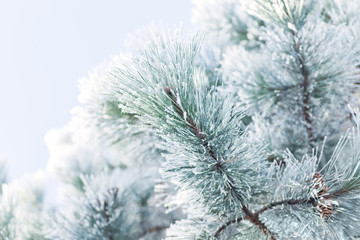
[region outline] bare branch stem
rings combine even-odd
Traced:
[[[304,57],[302,54],[300,50],[299,43],[296,41],[295,36],[296,38],[296,33],[292,30],[291,32],[293,36],[294,40],[294,49],[297,55],[296,58],[297,59],[299,64],[300,64],[300,70],[303,77],[303,80],[301,85],[302,89],[302,100],[303,106],[302,111],[306,125],[305,126],[307,133],[308,138],[310,142],[314,142],[314,138],[312,126],[312,121],[311,117],[309,104],[310,102],[310,96],[309,85],[310,83],[309,72],[306,66],[305,67]]]
[[[304,199],[289,199],[291,200],[287,200],[276,202],[274,202],[265,206],[256,212],[251,214],[253,218],[258,220],[261,224],[261,226],[258,225],[259,227],[264,233],[269,234],[269,230],[265,229],[263,229],[264,225],[259,221],[259,215],[264,212],[273,208],[284,204],[293,205],[305,203],[312,203],[313,201],[312,199],[308,200]],[[226,228],[232,224],[237,223],[245,219],[247,219],[255,224],[252,219],[250,220],[248,216],[247,214],[245,218],[241,217],[238,218],[227,222],[225,224],[218,228],[214,235],[216,237],[220,236],[221,232],[225,230]],[[272,235],[270,235],[272,240],[275,239]],[[245,214],[247,213],[244,210]]]
[[[148,234],[158,232],[166,229],[170,227],[169,225],[160,225],[158,226],[152,227],[148,229],[139,235],[138,237],[141,238]]]

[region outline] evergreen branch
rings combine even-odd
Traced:
[[[290,200],[285,200],[277,202],[274,202],[267,205],[262,208],[255,213],[257,215],[258,215],[268,210],[270,210],[275,207],[286,204],[289,205],[295,205],[305,203],[313,203],[314,199],[306,200],[308,199],[288,199]]]
[[[216,156],[214,151],[211,147],[206,139],[206,135],[202,133],[191,117],[187,117],[185,120],[198,138],[203,141],[203,145],[210,155],[216,162],[215,169],[218,170],[223,170],[222,167],[221,163]],[[267,228],[259,219],[258,214],[255,214],[248,209],[244,204],[241,204],[243,210],[246,215],[245,218],[255,225],[266,235],[270,236],[272,240],[277,240],[273,235]],[[164,89],[170,98],[172,103],[180,117],[184,117],[184,112],[181,107],[177,104],[176,99],[170,88],[166,87]],[[235,189],[234,182],[224,171],[221,171],[226,175],[229,180],[229,184],[232,189]],[[237,197],[240,202],[242,202],[242,199],[236,191],[234,191],[235,196]]]
[[[272,240],[276,240],[276,238],[274,236],[268,229],[260,220],[258,214],[254,213],[252,213],[244,204],[243,206],[243,210],[246,215],[245,217],[252,223],[258,227],[265,235],[270,236],[270,239]]]
[[[109,209],[109,202],[112,200],[116,199],[118,192],[119,189],[115,187],[113,188],[112,188],[107,191],[108,195],[109,196],[106,196],[105,200],[103,203],[103,208],[101,214],[102,212],[104,219],[105,217],[106,225],[106,229],[109,240],[114,240],[114,239],[111,227],[110,218],[111,217],[109,214],[111,209]],[[100,199],[97,199],[97,204],[98,202],[99,208],[102,204]]]
[[[138,235],[140,236],[137,237],[141,238],[148,234],[158,232],[166,229],[170,227],[169,225],[161,225],[153,227],[152,227],[145,231]]]
[[[342,189],[336,192],[329,195],[324,195],[323,198],[326,199],[332,199],[341,195],[344,194],[348,193],[357,188],[360,187],[360,183],[350,188],[346,189]]]
[[[190,129],[192,129],[195,134],[199,139],[203,141],[203,145],[208,152],[212,159],[216,161],[217,163],[215,167],[217,168],[215,169],[220,169],[221,165],[221,163],[216,156],[214,151],[211,147],[206,139],[206,135],[200,131],[200,130],[194,122],[192,118],[187,116],[186,121],[189,125]],[[176,109],[177,113],[182,117],[184,116],[184,112],[181,107],[177,104],[176,99],[176,98],[168,87],[165,87],[164,89],[165,91],[169,96],[171,100],[173,105]]]
[[[108,205],[106,201],[104,204],[104,209],[103,209],[107,225],[107,233],[108,231],[109,240],[114,240],[113,237],[113,236],[110,223],[110,217],[108,213],[107,214],[108,210]]]
[[[269,204],[265,206],[253,214],[250,214],[245,217],[256,225],[259,223],[252,221],[258,220],[259,215],[278,206],[285,205],[312,204],[319,207],[323,218],[326,218],[333,213],[333,209],[331,204],[325,205],[319,205],[317,200],[313,198],[308,199],[292,199],[275,202]],[[333,194],[329,195],[325,195],[328,189],[325,185],[325,181],[320,173],[315,173],[313,177],[314,181],[314,188],[318,190],[317,196],[318,200],[326,199],[330,199],[334,197],[350,191],[356,187],[356,186],[350,189],[339,191]],[[227,222],[223,225],[216,231],[214,237],[218,237],[224,229],[225,230],[230,224],[237,223],[245,219],[241,217]],[[260,228],[264,232],[269,230]],[[250,215],[254,218],[249,219]],[[245,214],[247,212],[244,210]]]
[[[227,222],[219,228],[217,228],[219,229],[215,232],[214,237],[219,237],[222,231],[226,229],[229,225],[240,222],[245,219],[242,217],[240,217],[238,218]]]
[[[259,228],[265,233],[264,231],[268,231],[265,227],[259,220],[259,215],[264,212],[278,206],[286,204],[291,205],[295,205],[305,203],[313,203],[314,199],[307,200],[305,199],[289,199],[291,200],[287,200],[276,202],[274,202],[265,206],[256,212],[252,214],[253,219],[258,221],[259,222],[256,222],[261,224],[261,229],[259,225]],[[242,217],[238,218],[227,222],[225,224],[218,228],[218,229],[213,236],[218,237],[221,233],[225,229],[232,224],[237,223],[245,219]],[[255,224],[252,220],[250,220],[248,215],[244,218],[246,218]],[[271,239],[275,239],[273,236]]]
[[[295,39],[296,35],[295,31],[291,30],[291,33],[293,37],[294,43],[294,49],[297,55],[296,54],[296,59],[297,59],[300,65],[301,75],[302,73],[303,79],[302,84],[301,84],[303,92],[302,91],[303,96],[302,100],[303,106],[302,111],[306,125],[305,125],[307,133],[308,138],[310,142],[314,141],[313,131],[312,126],[312,121],[310,115],[309,100],[310,96],[309,87],[310,81],[309,76],[309,72],[304,63],[304,58],[300,51],[299,47],[299,43],[297,43]]]

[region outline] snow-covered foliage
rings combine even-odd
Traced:
[[[46,220],[46,214],[42,211],[43,197],[43,192],[45,176],[44,171],[40,171],[32,175],[27,175],[20,179],[15,180],[9,183],[2,183],[2,192],[0,195],[0,239],[13,240],[11,239],[18,240],[27,239],[36,240],[45,239],[43,233]]]
[[[1,239],[265,239],[354,239],[360,237],[360,113],[358,109],[360,76],[360,2],[340,0],[196,0],[193,18],[201,30],[185,37],[180,29],[162,31],[154,26],[142,30],[132,38],[128,54],[116,57],[109,63],[99,67],[79,82],[79,106],[73,110],[73,117],[68,126],[50,131],[46,138],[50,154],[48,170],[57,176],[60,182],[59,203],[52,209],[43,209],[38,187],[27,187],[25,192],[17,190],[20,185],[12,182],[3,184],[0,205]],[[5,181],[3,165],[0,160],[0,183]]]

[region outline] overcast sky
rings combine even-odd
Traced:
[[[48,157],[48,153],[44,141],[44,136],[49,129],[65,125],[70,120],[70,111],[77,103],[77,80],[85,75],[95,66],[103,63],[124,49],[124,40],[127,34],[132,33],[137,29],[154,21],[159,21],[170,25],[183,22],[184,31],[191,29],[191,0],[74,0],[14,0],[8,1],[0,0],[0,153],[7,155],[9,175],[12,178],[21,176],[25,173],[31,173],[40,168],[45,168]]]

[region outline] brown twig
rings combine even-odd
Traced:
[[[266,235],[270,236],[270,239],[272,240],[276,240],[276,238],[274,236],[262,222],[260,221],[259,216],[258,214],[254,213],[252,213],[244,204],[243,206],[243,210],[246,215],[245,218],[247,219],[255,225]]]
[[[324,195],[323,198],[326,199],[331,199],[335,197],[339,196],[343,194],[345,194],[349,192],[358,187],[360,186],[358,184],[357,186],[347,189],[343,189],[336,192],[328,195]]]
[[[108,195],[106,195],[103,203],[103,205],[99,199],[97,199],[97,203],[100,208],[102,204],[103,206],[101,213],[105,219],[107,225],[106,226],[107,231],[109,240],[114,240],[112,231],[110,223],[109,206],[109,201],[111,200],[110,198],[116,199],[118,192],[118,188],[114,187],[107,190]]]
[[[310,81],[309,76],[309,72],[306,66],[305,67],[304,56],[300,53],[299,43],[297,43],[295,39],[296,34],[292,29],[291,32],[294,38],[294,48],[297,55],[296,58],[298,61],[300,65],[300,70],[303,77],[303,80],[301,85],[302,87],[302,95],[303,99],[302,100],[303,106],[302,111],[306,125],[305,125],[309,141],[311,142],[314,141],[314,138],[312,126],[312,122],[310,114],[310,109],[309,105],[310,101],[310,96],[309,87]]]
[[[218,229],[215,233],[214,235],[215,237],[219,237],[219,236],[223,230],[225,230],[229,225],[240,222],[241,221],[245,219],[242,217],[240,217],[238,218],[227,222],[219,228]]]
[[[305,203],[313,203],[314,200],[298,199],[289,199],[291,200],[286,200],[272,203],[265,206],[256,212],[252,214],[255,219],[259,219],[259,215],[262,213],[275,207],[278,206],[285,204],[293,205]],[[250,222],[251,220],[246,217],[244,218],[242,217],[226,222],[225,224],[218,228],[218,229],[213,236],[218,237],[221,233],[224,230],[229,226],[232,224],[237,223],[245,219],[245,218],[249,220]]]
[[[271,203],[265,206],[256,212],[257,216],[258,215],[266,211],[278,206],[286,204],[291,205],[295,205],[305,203],[312,203],[313,201],[312,199],[308,200],[304,199],[289,199],[291,200],[287,200],[276,202]]]
[[[152,227],[148,229],[139,235],[138,238],[141,238],[148,234],[158,232],[166,229],[170,227],[169,225],[160,225],[158,226]]]

